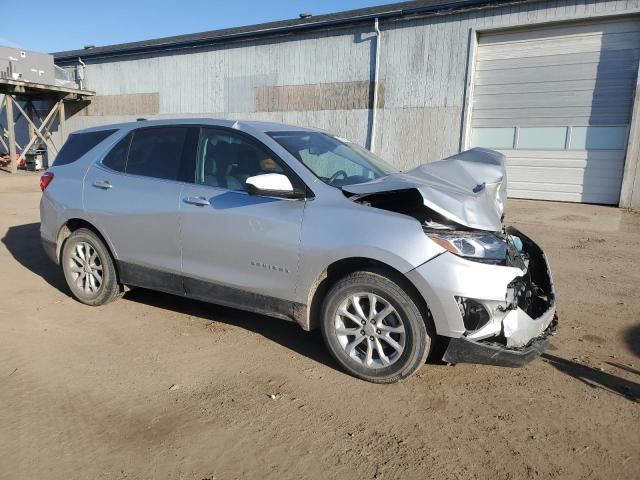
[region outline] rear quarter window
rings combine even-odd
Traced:
[[[113,170],[121,172],[125,172],[126,160],[132,135],[129,134],[119,142],[112,149],[105,157],[102,162],[103,165]]]
[[[84,155],[90,150],[107,138],[113,134],[117,130],[102,130],[97,132],[79,133],[71,134],[56,157],[53,165],[58,166],[70,164],[74,162]]]

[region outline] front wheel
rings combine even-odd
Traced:
[[[369,271],[358,271],[347,276],[339,281],[329,290],[323,306],[321,324],[323,338],[332,355],[346,371],[359,378],[376,383],[393,383],[411,375],[424,363],[432,345],[432,335],[427,327],[428,318],[424,318],[418,303],[403,280],[390,275]]]
[[[61,258],[61,264],[64,276],[73,296],[79,301],[87,305],[96,306],[103,305],[112,301],[121,295],[122,289],[117,280],[116,272],[112,258],[107,248],[99,237],[89,229],[82,228],[73,232],[64,242]]]

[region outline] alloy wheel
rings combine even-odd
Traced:
[[[368,368],[382,368],[394,364],[400,357],[404,351],[406,339],[405,326],[401,317],[390,302],[378,295],[368,292],[364,292],[351,295],[342,302],[336,313],[334,323],[336,336],[340,344],[351,359]]]
[[[102,285],[103,277],[103,263],[95,248],[87,242],[78,242],[68,259],[68,267],[72,281],[77,288],[87,294],[96,294]]]

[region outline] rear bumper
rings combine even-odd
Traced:
[[[474,341],[463,337],[450,339],[449,344],[443,356],[443,361],[454,364],[459,363],[471,363],[510,367],[522,367],[538,357],[545,351],[549,344],[550,338],[555,332],[557,325],[557,318],[555,315],[552,321],[543,333],[529,342],[526,346],[519,348],[510,348],[498,343],[492,342]]]
[[[57,251],[57,246],[55,242],[52,242],[42,237],[41,238],[41,243],[44,250],[47,255],[54,263],[58,264]]]

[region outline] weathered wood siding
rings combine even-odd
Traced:
[[[335,102],[347,85],[367,85],[372,81],[375,38],[371,25],[222,45],[162,55],[89,63],[86,70],[87,86],[101,95],[157,94],[159,110],[155,117],[205,116],[279,121],[322,128],[366,144],[371,111],[363,104],[363,87],[359,87],[357,100]],[[455,153],[459,150],[463,113],[470,30],[527,25],[538,22],[576,20],[640,8],[640,0],[570,1],[544,1],[505,7],[480,9],[458,14],[381,22],[382,36],[380,79],[384,87],[383,104],[378,117],[376,151],[396,165],[405,168]],[[92,115],[89,110],[88,115],[76,115],[69,119],[69,125],[74,128],[135,118],[135,115]]]

